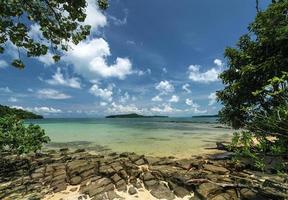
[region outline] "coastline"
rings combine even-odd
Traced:
[[[255,198],[270,199],[284,199],[286,194],[276,189],[276,185],[282,184],[283,188],[287,187],[286,179],[277,175],[268,175],[264,173],[258,173],[251,170],[244,166],[237,167],[225,156],[220,159],[215,157],[203,156],[197,156],[187,159],[179,159],[172,157],[155,157],[125,152],[120,154],[115,152],[106,155],[100,154],[92,154],[82,149],[70,151],[67,147],[58,151],[52,150],[36,155],[32,155],[20,158],[16,156],[6,155],[1,155],[3,158],[0,171],[1,176],[0,186],[1,194],[0,199],[38,199],[53,200],[62,198],[63,200],[90,199],[96,200],[101,199],[152,199],[192,199],[196,200],[201,199],[240,199],[251,199]]]

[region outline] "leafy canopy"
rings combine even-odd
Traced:
[[[31,124],[27,126],[24,125],[23,122],[16,117],[11,115],[12,116],[8,116],[0,118],[0,151],[7,151],[13,153],[17,153],[18,155],[25,154],[32,152],[35,152],[41,149],[44,143],[48,143],[50,141],[49,137],[45,135],[45,132],[40,126]]]
[[[288,92],[288,86],[287,82],[288,78],[288,0],[273,1],[265,11],[260,11],[257,15],[254,22],[249,27],[249,32],[241,37],[238,42],[236,48],[226,48],[225,55],[228,61],[228,69],[223,72],[220,77],[225,85],[223,90],[217,92],[218,99],[222,102],[224,106],[220,113],[221,121],[230,125],[235,128],[239,128],[243,127],[252,120],[255,112],[263,112],[267,114],[271,113],[277,106],[287,102]]]
[[[91,25],[82,25],[86,17],[85,10],[87,4],[86,0],[24,0],[0,0],[0,54],[4,53],[5,47],[9,41],[17,47],[19,54],[18,58],[12,61],[12,65],[20,69],[24,68],[24,64],[20,57],[20,49],[24,49],[28,57],[35,57],[47,54],[49,49],[51,50],[54,55],[53,58],[55,62],[60,61],[60,55],[59,50],[68,51],[68,42],[72,41],[75,45],[86,38],[90,33]],[[28,33],[32,24],[38,24],[42,33],[44,41],[35,41]],[[109,6],[107,0],[98,0],[98,7],[104,10]]]

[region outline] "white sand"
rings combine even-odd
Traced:
[[[84,195],[79,193],[80,185],[78,186],[68,186],[66,190],[56,193],[45,196],[46,197],[42,200],[58,200],[60,199],[65,200],[78,200],[78,196],[79,197]],[[122,192],[115,190],[115,191],[117,194],[126,200],[136,200],[134,199],[141,200],[158,200],[158,199],[151,195],[149,191],[143,187],[144,188],[136,189],[138,193],[134,195],[130,195],[126,190],[126,192],[120,191]],[[183,198],[176,197],[175,200],[188,200],[195,195],[192,192],[191,195],[187,196]],[[73,188],[77,188],[76,191],[73,192],[69,191]],[[91,200],[91,198],[87,196],[86,200]],[[132,185],[128,185],[128,189],[130,187],[132,187]],[[120,200],[116,198],[115,200]]]

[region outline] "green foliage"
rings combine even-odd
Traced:
[[[243,127],[245,131],[235,133],[232,140],[231,149],[236,152],[236,160],[245,157],[252,160],[257,168],[263,170],[266,164],[265,156],[273,156],[282,159],[282,155],[288,155],[288,58],[288,0],[278,0],[271,3],[265,11],[259,11],[254,21],[249,27],[249,33],[241,36],[237,44],[236,48],[226,48],[225,55],[228,61],[228,69],[223,72],[220,77],[225,85],[224,89],[217,92],[217,96],[224,106],[220,113],[220,121],[237,129]],[[284,167],[283,163],[279,161],[277,171]]]
[[[3,117],[7,115],[14,115],[21,119],[42,119],[43,117],[44,116],[34,114],[34,113],[19,109],[13,108],[11,108],[7,106],[0,105],[0,117]]]
[[[31,124],[27,126],[23,125],[23,121],[19,120],[16,116],[8,116],[0,118],[0,151],[8,151],[12,153],[15,153],[19,155],[37,151],[41,149],[43,144],[50,141],[49,137],[45,135],[45,132],[40,126]]]
[[[60,0],[0,0],[0,53],[5,53],[5,44],[9,41],[17,47],[20,53],[19,49],[24,49],[28,57],[45,55],[47,55],[49,47],[54,54],[54,62],[60,61],[60,50],[67,51],[68,49],[68,42],[72,41],[75,45],[86,38],[90,33],[91,26],[87,25],[82,25],[86,17],[85,10],[87,4],[86,0],[74,0],[70,1]],[[43,36],[42,40],[38,41],[34,40],[28,33],[30,29],[30,24],[37,24],[40,26],[40,30]],[[95,0],[95,4],[98,3],[99,8],[103,10],[108,9],[108,0]],[[19,58],[12,61],[12,66],[22,69],[25,65],[21,60],[19,54]]]
[[[217,92],[217,96],[224,106],[220,113],[221,121],[230,125],[237,129],[245,126],[251,119],[254,112],[263,110],[269,112],[278,106],[282,104],[283,101],[287,100],[288,60],[288,8],[288,0],[279,0],[269,6],[267,10],[258,13],[254,22],[249,27],[249,33],[242,36],[239,40],[236,48],[226,48],[225,55],[228,61],[228,69],[223,72],[220,77],[225,85],[223,90]]]

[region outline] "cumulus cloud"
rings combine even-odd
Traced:
[[[95,0],[89,0],[87,1],[86,14],[86,18],[84,22],[84,24],[89,25],[91,25],[91,31],[93,32],[97,31],[100,27],[104,27],[107,23],[107,19],[105,15],[99,10],[97,3],[95,3]]]
[[[80,79],[75,77],[69,78],[64,76],[61,72],[60,67],[59,69],[58,67],[56,72],[52,77],[52,79],[46,80],[47,83],[51,85],[60,85],[69,87],[79,89],[81,89],[81,86]]]
[[[185,103],[193,108],[199,108],[200,106],[196,103],[194,103],[192,99],[187,98],[185,102]]]
[[[214,65],[215,64],[219,67],[223,67],[224,64],[223,64],[222,60],[219,59],[215,59],[214,61]]]
[[[214,93],[210,93],[210,95],[208,97],[209,101],[208,105],[210,106],[214,105],[217,101],[217,99],[216,92],[212,92]]]
[[[199,65],[190,65],[188,69],[189,77],[189,79],[195,82],[206,83],[214,82],[219,80],[218,77],[220,73],[221,73],[223,69],[222,68],[223,64],[221,60],[219,59],[215,59],[213,63],[217,65],[217,67],[214,67],[204,72],[201,72],[200,70],[201,66]]]
[[[5,93],[12,93],[12,89],[11,91],[10,88],[6,86],[7,87],[2,87],[0,88],[0,92]]]
[[[8,102],[17,102],[18,100],[18,99],[14,97],[10,97],[8,100]]]
[[[174,108],[173,109],[170,105],[166,104],[163,104],[163,105],[159,107],[159,106],[152,107],[150,110],[153,112],[160,113],[169,113],[180,112],[181,110]]]
[[[38,90],[36,94],[37,94],[38,98],[45,99],[51,99],[58,100],[67,99],[71,98],[71,96],[61,92],[57,90],[51,89],[42,89]]]
[[[163,81],[162,81],[156,85],[155,89],[159,91],[161,95],[162,94],[166,94],[170,93],[174,91],[174,87],[169,81],[165,80]]]
[[[154,97],[151,99],[153,102],[160,102],[164,100],[158,95]]]
[[[175,95],[174,95],[170,98],[169,102],[174,103],[180,102],[179,101],[179,97]]]
[[[112,87],[104,88],[105,89],[100,88],[97,84],[95,84],[90,88],[89,92],[93,95],[97,97],[99,97],[104,100],[107,101],[111,102],[113,98],[112,96],[113,94]]]
[[[67,62],[72,64],[76,72],[80,74],[89,79],[105,78],[114,77],[121,79],[125,79],[127,75],[133,74],[132,64],[128,58],[123,58],[117,57],[115,62],[111,65],[107,64],[107,56],[111,55],[109,45],[103,38],[96,38],[94,39],[80,42],[78,45],[71,45],[72,49],[66,53],[63,59]]]
[[[62,110],[60,109],[55,109],[57,108],[42,106],[44,107],[28,107],[16,106],[12,106],[12,108],[21,109],[21,110],[25,110],[36,113],[41,114],[53,114],[62,113]]]
[[[126,113],[136,113],[141,114],[145,112],[144,109],[141,109],[137,107],[137,106],[133,104],[127,105],[116,104],[115,102],[112,102],[111,106],[109,107],[107,111],[110,113],[121,113],[125,114]]]
[[[122,103],[126,103],[128,100],[129,102],[130,96],[128,92],[125,92],[123,96],[121,96],[119,101]]]
[[[4,68],[8,67],[8,63],[4,60],[0,60],[0,69],[3,68]]]
[[[186,83],[188,84],[184,84],[182,87],[182,88],[186,93],[190,94],[191,92],[190,88],[190,84]]]

